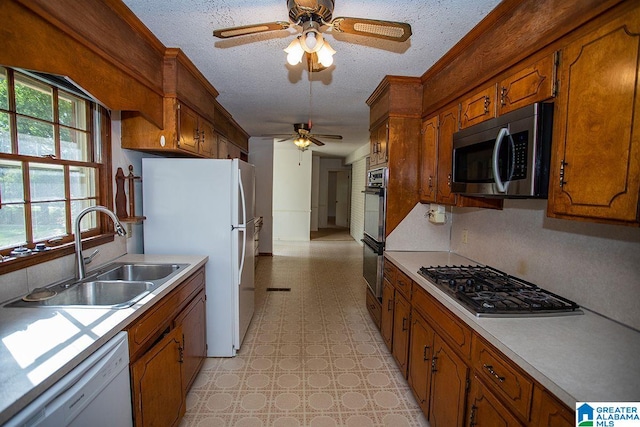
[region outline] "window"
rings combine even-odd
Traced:
[[[108,169],[108,144],[102,144],[104,127],[108,129],[108,119],[103,109],[94,103],[77,88],[59,77],[21,71],[0,67],[0,254],[5,256],[19,246],[33,248],[37,242],[53,242],[63,245],[73,241],[73,224],[78,213],[85,208],[107,202],[110,177]],[[83,218],[81,226],[84,237],[101,235],[108,230],[103,229],[95,212]]]

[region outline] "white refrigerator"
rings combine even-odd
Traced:
[[[254,284],[255,178],[254,166],[237,159],[209,159],[143,158],[142,165],[144,230],[144,252],[148,254],[196,254],[209,256],[206,266],[206,314],[207,356],[212,357],[233,357],[240,348],[254,312],[255,288]]]

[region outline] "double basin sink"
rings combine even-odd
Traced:
[[[49,308],[62,307],[66,308],[75,307],[126,308],[131,306],[183,270],[189,264],[174,264],[112,263],[97,270],[81,281],[74,279],[70,280],[44,288],[40,288],[23,298],[7,304],[8,307],[36,307]]]

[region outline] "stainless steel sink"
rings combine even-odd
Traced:
[[[109,280],[142,281],[163,279],[179,269],[181,265],[173,264],[122,264],[107,272],[100,274],[96,277],[99,280]]]
[[[134,263],[113,263],[96,270],[83,280],[72,279],[46,287],[37,294],[43,295],[55,293],[55,296],[48,296],[40,300],[33,301],[34,297],[13,301],[5,306],[10,307],[36,307],[47,308],[94,307],[119,309],[129,307],[169,280],[185,268],[189,264],[156,264]]]

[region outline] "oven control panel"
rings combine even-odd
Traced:
[[[376,187],[385,188],[387,181],[387,167],[382,167],[384,168],[379,168],[368,171],[368,175],[367,184],[368,187]]]

